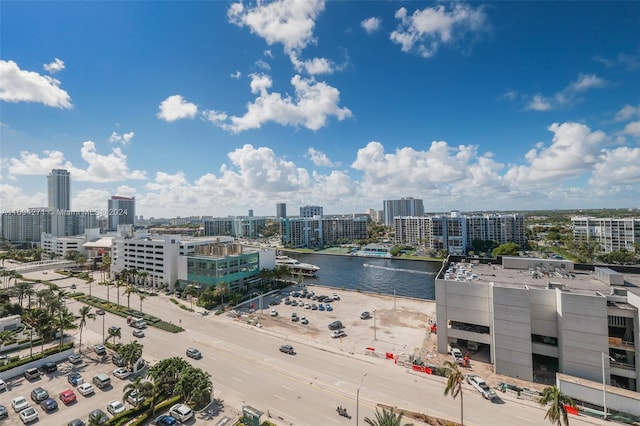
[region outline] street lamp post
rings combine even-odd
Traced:
[[[356,426],[358,426],[359,420],[359,397],[360,389],[363,383],[364,378],[367,376],[367,373],[365,372],[362,377],[361,380],[360,384],[357,389],[356,400]]]
[[[104,345],[105,338],[104,340],[105,326],[105,311],[101,309],[100,309],[96,311],[96,314],[101,315],[103,320],[102,323],[102,342]]]
[[[373,325],[374,335],[374,341],[377,340],[376,337],[376,310],[374,310],[373,313],[373,319],[374,327]]]
[[[601,354],[602,366],[602,379],[603,401],[603,407],[604,417],[603,415],[604,420],[607,420],[607,415],[606,394],[606,390],[605,361],[605,357],[609,358],[610,361],[615,361],[609,355],[602,352]]]

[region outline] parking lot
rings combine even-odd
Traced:
[[[22,421],[10,404],[13,399],[22,396],[28,400],[30,406],[35,408],[38,414],[38,420],[32,424],[40,423],[47,425],[66,425],[70,421],[77,418],[82,420],[86,423],[90,412],[96,409],[101,409],[106,413],[108,403],[113,400],[123,401],[124,387],[134,378],[118,379],[111,374],[117,367],[111,363],[111,352],[103,356],[99,356],[92,352],[86,352],[82,357],[82,362],[76,364],[66,361],[57,364],[57,371],[41,374],[39,378],[28,380],[22,375],[6,380],[7,389],[0,394],[0,403],[7,408],[8,418],[3,421],[2,425],[22,425]],[[67,381],[68,375],[75,372],[79,373],[85,382],[91,383],[93,377],[100,373],[108,374],[111,379],[111,384],[101,389],[94,385],[94,394],[83,396],[77,391],[77,387]],[[32,391],[39,387],[45,389],[51,398],[57,401],[59,407],[49,414],[37,403],[32,400],[31,395]],[[73,390],[76,396],[76,401],[66,405],[60,400],[59,395],[67,389]]]
[[[308,285],[290,287],[263,299],[262,312],[257,298],[242,308],[244,321],[259,322],[263,328],[281,334],[289,338],[352,353],[366,353],[370,347],[381,353],[390,352],[403,356],[417,355],[423,350],[425,339],[428,335],[429,325],[435,318],[435,302],[378,294],[362,293],[335,288]],[[338,320],[343,324],[344,335],[333,337],[328,324]],[[330,310],[326,309],[327,302],[318,301],[317,296],[327,296],[333,299],[334,293],[339,299],[328,302]],[[302,291],[306,288],[308,294],[313,293],[317,298],[302,296]],[[370,316],[361,320],[361,314],[366,311]],[[285,304],[286,297],[297,305]],[[252,315],[247,312],[253,306],[255,311]],[[299,292],[298,297],[292,297],[291,292]],[[299,320],[291,321],[294,312]],[[272,316],[271,310],[277,311],[277,316]],[[316,309],[312,309],[312,304],[316,304]],[[324,310],[318,309],[322,303]],[[278,302],[278,305],[269,305]]]

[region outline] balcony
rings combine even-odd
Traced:
[[[618,349],[635,351],[635,343],[631,341],[626,341],[621,338],[613,337],[609,337],[608,339],[609,347]]]

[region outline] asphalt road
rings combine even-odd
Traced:
[[[445,379],[413,372],[390,361],[361,354],[353,354],[290,334],[285,335],[235,321],[225,315],[202,315],[182,310],[163,295],[146,298],[143,303],[143,311],[183,326],[187,331],[174,334],[151,327],[146,330],[146,337],[139,339],[144,346],[144,358],[151,362],[174,356],[184,356],[186,348],[192,346],[202,350],[203,359],[188,361],[212,374],[215,398],[223,400],[224,410],[209,421],[199,415],[187,424],[213,424],[225,415],[231,417],[240,410],[243,402],[264,412],[263,420],[270,414],[275,424],[282,425],[331,425],[364,424],[363,417],[374,417],[376,403],[381,403],[459,421],[461,400],[443,396]],[[466,383],[464,389],[465,425],[545,425],[545,411],[531,402],[505,398],[501,403],[493,403],[485,400]],[[122,398],[122,390],[114,389],[87,404],[78,404],[77,413],[68,407],[61,407],[56,417],[48,417],[43,424],[61,424],[77,416],[84,418],[94,408],[104,408],[110,399]],[[83,342],[91,346],[102,339],[103,318],[89,323],[83,334]],[[135,340],[123,318],[108,313],[104,316],[104,330],[113,325],[122,326],[122,343]],[[571,425],[605,424],[592,418],[571,417]],[[7,406],[15,394],[29,396],[22,390],[13,389],[0,396]],[[293,345],[297,353],[289,355],[279,352],[279,346],[285,343]],[[350,420],[339,416],[335,410],[341,404],[354,417]],[[106,287],[93,284],[92,294],[106,298]],[[66,305],[75,313],[82,304],[70,299]],[[358,386],[360,422],[355,421]],[[131,297],[131,307],[139,307],[139,299],[135,295]],[[88,293],[88,284],[78,284],[78,290]],[[17,416],[11,412],[12,418],[5,424],[16,424]],[[56,282],[60,286],[70,285],[70,280]],[[115,288],[111,288],[111,301],[115,300]],[[125,384],[117,379],[112,379],[117,386]],[[120,296],[120,303],[126,305],[126,297]]]

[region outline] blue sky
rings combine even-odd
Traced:
[[[270,2],[0,2],[0,134],[1,138],[0,209],[5,210],[47,206],[46,176],[52,168],[67,168],[72,174],[72,209],[105,209],[110,195],[136,196],[137,214],[149,217],[208,215],[275,215],[275,203],[285,202],[291,215],[304,205],[323,205],[325,213],[361,213],[370,208],[381,210],[383,199],[422,198],[428,212],[640,207],[640,2],[539,2],[299,1],[283,0]]]

